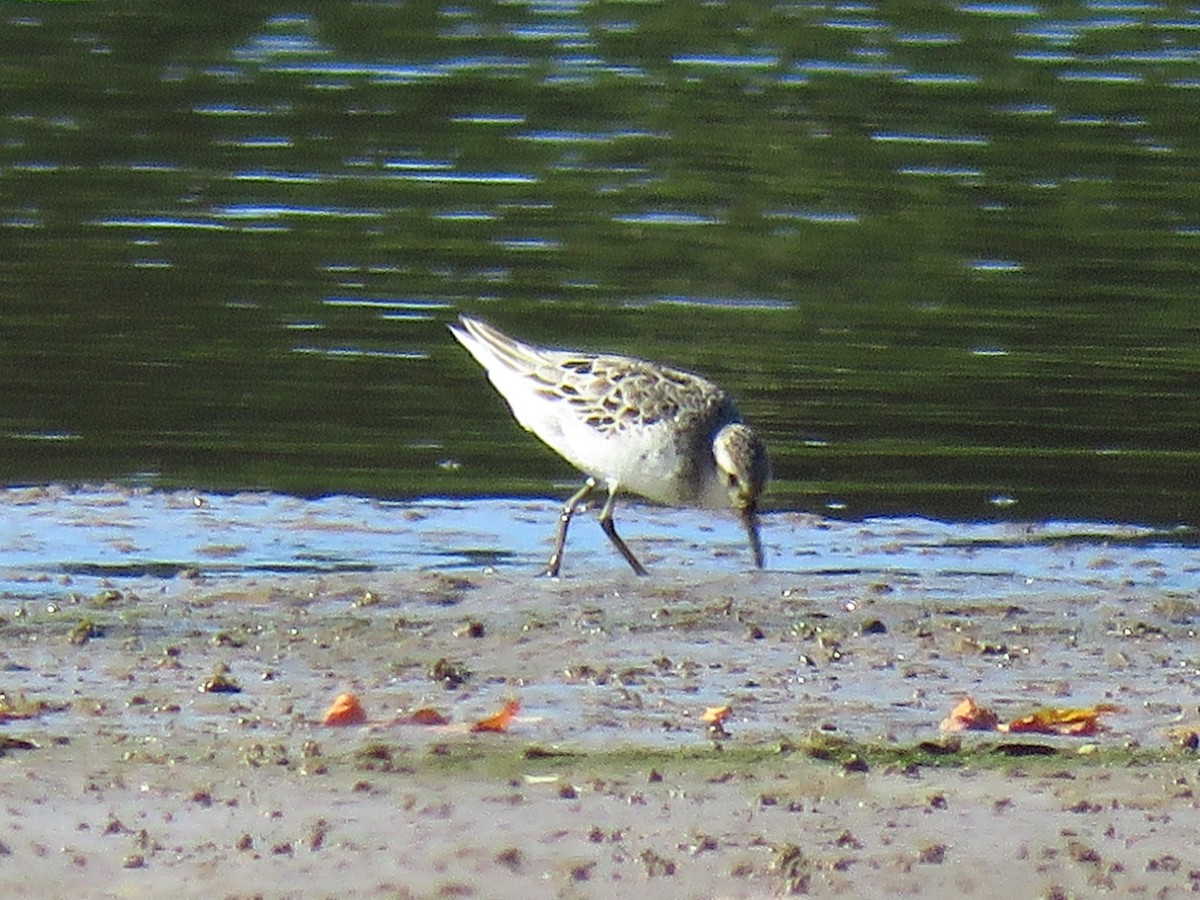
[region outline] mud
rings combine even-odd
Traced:
[[[638,580],[600,543],[578,547],[563,580],[537,579],[523,556],[510,565],[379,566],[353,554],[300,571],[265,570],[240,541],[220,538],[240,507],[231,500],[105,491],[8,494],[0,657],[7,720],[1,726],[0,890],[7,896],[604,897],[634,894],[685,897],[964,895],[981,896],[1183,895],[1200,889],[1200,858],[1196,858],[1197,602],[1194,549],[1132,529],[1047,536],[1045,527],[993,531],[982,541],[939,523],[828,523],[806,516],[770,516],[770,544],[791,568],[757,573],[737,571],[737,544],[716,555],[700,541],[657,540],[669,511],[630,516],[626,531],[655,573]],[[1043,706],[1119,705],[1090,738],[939,734],[938,723],[965,692],[1011,719]],[[332,528],[311,508],[292,518],[315,533],[364,534],[411,528],[414,542],[438,543],[469,529],[430,530],[426,517],[377,506]],[[156,527],[136,525],[148,503],[164,516],[206,514],[214,523],[168,553],[154,551]],[[340,691],[357,693],[371,718],[366,726],[331,728],[319,718]],[[296,565],[311,550],[295,526],[260,522],[256,542],[299,547],[276,559]],[[469,725],[516,698],[522,709],[505,734],[471,733]],[[33,521],[76,522],[71,552],[57,554]],[[720,732],[700,721],[706,707],[733,707]],[[409,725],[408,714],[436,708],[450,725]]]

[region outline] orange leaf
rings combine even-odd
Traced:
[[[1014,733],[1027,733],[1052,734],[1070,736],[1092,736],[1102,731],[1104,726],[1098,720],[1102,713],[1119,711],[1119,707],[1112,704],[1099,704],[1093,707],[1079,708],[1046,708],[1040,709],[1029,715],[999,726],[999,730]]]
[[[710,724],[722,724],[732,712],[731,706],[727,705],[721,705],[723,706],[709,707],[701,714],[700,719],[702,722]]]
[[[977,705],[973,698],[968,695],[963,698],[951,711],[949,715],[940,725],[940,730],[945,731],[978,730],[993,730],[997,728],[1000,719],[994,711]]]
[[[446,716],[434,709],[429,707],[425,707],[414,711],[408,716],[401,719],[402,723],[419,725],[436,726],[446,725],[450,723],[450,719]]]
[[[521,704],[516,700],[508,700],[500,711],[493,715],[475,722],[470,728],[471,732],[505,732],[510,722],[519,710]]]
[[[330,726],[344,726],[364,724],[367,720],[367,714],[356,696],[351,693],[341,693],[322,717],[322,724]]]

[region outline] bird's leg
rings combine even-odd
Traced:
[[[560,515],[554,548],[546,569],[543,574],[550,577],[558,577],[562,561],[568,526],[573,515],[584,500],[597,486],[596,480],[589,476],[584,484],[576,493],[571,496],[564,506]]]
[[[612,512],[616,496],[617,484],[609,482],[609,495],[599,515],[599,521],[603,530],[618,551],[640,577],[650,574],[636,558],[617,533],[613,521]]]

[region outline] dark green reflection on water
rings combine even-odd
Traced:
[[[0,477],[7,482],[120,478],[165,485],[398,495],[551,492],[574,473],[510,421],[503,403],[443,329],[459,308],[473,311],[528,339],[649,356],[703,372],[729,387],[770,440],[777,477],[774,506],[953,516],[1072,517],[1190,523],[1196,514],[1199,315],[1194,294],[1199,229],[1196,13],[1186,7],[1132,8],[1104,16],[1081,6],[1057,19],[900,4],[840,11],[776,4],[437,5],[250,3],[217,14],[200,4],[0,4],[4,83],[0,153]]]

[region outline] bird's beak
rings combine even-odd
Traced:
[[[764,553],[759,533],[759,525],[756,505],[751,504],[741,510],[739,514],[743,525],[748,535],[756,566],[761,569],[764,567]]]

